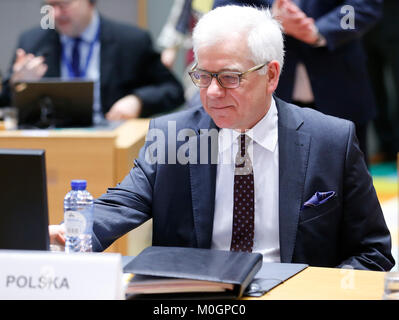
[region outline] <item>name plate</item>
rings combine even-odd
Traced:
[[[106,253],[76,253],[68,254],[61,252],[26,251],[0,250],[0,299],[36,299],[71,299],[75,300],[90,299],[103,300],[124,299],[124,292],[122,276],[122,260],[120,254]]]

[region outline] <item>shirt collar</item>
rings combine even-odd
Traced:
[[[95,40],[99,26],[100,22],[99,12],[96,9],[93,14],[93,17],[91,21],[84,31],[81,33],[80,37],[85,43],[89,43],[89,44]],[[65,35],[61,35],[61,40],[63,43],[70,42],[74,40],[74,38]]]
[[[275,101],[272,96],[270,108],[267,113],[253,128],[249,129],[246,133],[251,139],[264,148],[272,152],[274,152],[276,148],[278,140],[278,114]],[[231,129],[224,128],[220,130],[219,137],[219,151],[223,152],[232,147],[233,143],[237,143],[237,139],[240,134],[241,133]]]

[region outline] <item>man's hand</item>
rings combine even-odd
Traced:
[[[49,232],[50,244],[56,245],[65,246],[65,229],[64,225],[50,225],[49,228]]]
[[[285,33],[301,41],[310,44],[315,44],[318,38],[318,31],[313,18],[308,17],[297,5],[290,0],[276,0],[273,4],[272,11],[276,19],[280,21],[284,29]]]
[[[16,52],[16,58],[15,62],[13,66],[13,73],[11,77],[11,83],[22,81],[36,81],[42,78],[46,72],[48,67],[44,62],[44,58],[40,56],[37,57],[32,54],[28,54],[22,49],[18,49]]]
[[[111,121],[128,119],[135,118],[139,117],[142,108],[142,104],[140,100],[137,96],[133,95],[129,95],[122,98],[115,103],[111,108],[109,112],[105,115],[106,119]]]

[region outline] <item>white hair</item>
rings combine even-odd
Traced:
[[[199,20],[193,31],[193,48],[196,60],[198,61],[198,48],[206,46],[210,46],[230,38],[234,34],[247,34],[247,44],[252,56],[251,58],[256,65],[274,60],[278,61],[282,70],[284,59],[284,43],[282,29],[280,24],[272,15],[269,9],[259,9],[249,6],[241,6],[229,5],[227,6],[217,7],[206,14]],[[264,68],[259,71],[265,73]]]

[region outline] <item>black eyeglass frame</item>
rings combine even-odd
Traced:
[[[199,82],[196,82],[194,75],[198,70],[196,70],[198,63],[195,63],[191,69],[192,70],[187,73],[189,74],[191,79],[196,86],[200,88],[208,88],[211,83],[213,78],[216,78],[218,82],[223,88],[230,89],[238,88],[239,87],[241,82],[241,78],[245,75],[252,72],[259,70],[265,66],[269,64],[269,62],[265,62],[265,63],[257,65],[251,68],[244,72],[230,71],[223,71],[216,73],[208,72],[210,71],[200,70],[200,71],[208,75],[210,75],[210,80],[208,84],[206,85],[200,85]],[[238,79],[237,85],[231,86],[226,87],[225,85],[221,83],[219,76],[225,74],[232,74],[237,75],[239,80]]]

